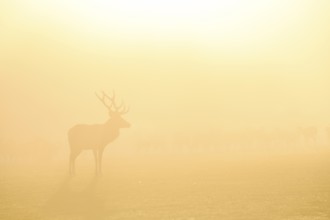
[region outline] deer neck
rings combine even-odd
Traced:
[[[118,125],[117,125],[110,119],[108,119],[108,120],[104,125],[107,131],[108,133],[109,131],[110,136],[117,137],[119,134],[119,129],[120,129]]]

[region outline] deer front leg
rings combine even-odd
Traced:
[[[95,161],[95,175],[99,174],[98,173],[98,153],[96,149],[93,149],[93,153]]]
[[[72,176],[73,176],[73,158],[71,153],[69,160],[69,175]]]
[[[98,156],[99,156],[98,161],[99,165],[98,163],[99,173],[101,176],[102,174],[102,160],[104,148],[100,148],[98,152]]]

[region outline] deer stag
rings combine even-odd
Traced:
[[[315,145],[316,143],[317,138],[318,130],[316,127],[310,126],[308,127],[298,127],[298,131],[300,131],[300,133],[303,137],[304,139],[305,145],[311,144]]]
[[[101,170],[102,157],[104,149],[107,145],[113,141],[119,136],[119,132],[120,128],[126,128],[130,127],[129,122],[122,118],[122,115],[128,112],[129,109],[124,106],[123,102],[119,107],[116,103],[115,97],[115,93],[113,92],[112,96],[107,95],[106,93],[102,91],[102,97],[96,93],[97,98],[99,99],[108,110],[109,118],[105,123],[101,124],[92,124],[94,125],[80,124],[76,125],[68,131],[68,137],[70,148],[70,156],[69,169],[70,175],[75,175],[75,160],[82,150],[92,150],[94,155],[95,161],[95,175],[101,174],[102,168]]]

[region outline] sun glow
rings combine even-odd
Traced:
[[[157,1],[147,0],[135,1],[131,0],[121,1],[92,0],[80,1],[76,0],[46,1],[41,1],[35,4],[20,4],[21,9],[29,13],[34,16],[40,16],[44,19],[47,18],[77,31],[84,32],[95,37],[104,36],[118,36],[126,38],[150,40],[159,38],[192,39],[206,41],[206,42],[218,40],[231,40],[233,44],[243,40],[246,42],[255,41],[260,41],[260,37],[273,36],[275,32],[294,24],[302,15],[296,0],[283,1],[257,0],[245,1],[247,0],[195,1],[179,0]]]

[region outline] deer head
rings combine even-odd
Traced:
[[[102,93],[102,97],[100,96],[96,93],[96,95],[98,98],[108,110],[108,112],[110,119],[112,123],[117,125],[120,128],[128,128],[130,127],[130,123],[125,120],[122,116],[122,115],[127,113],[129,110],[129,108],[126,108],[124,102],[120,102],[122,103],[118,106],[115,99],[116,98],[114,90],[112,96],[107,95],[103,90]]]

